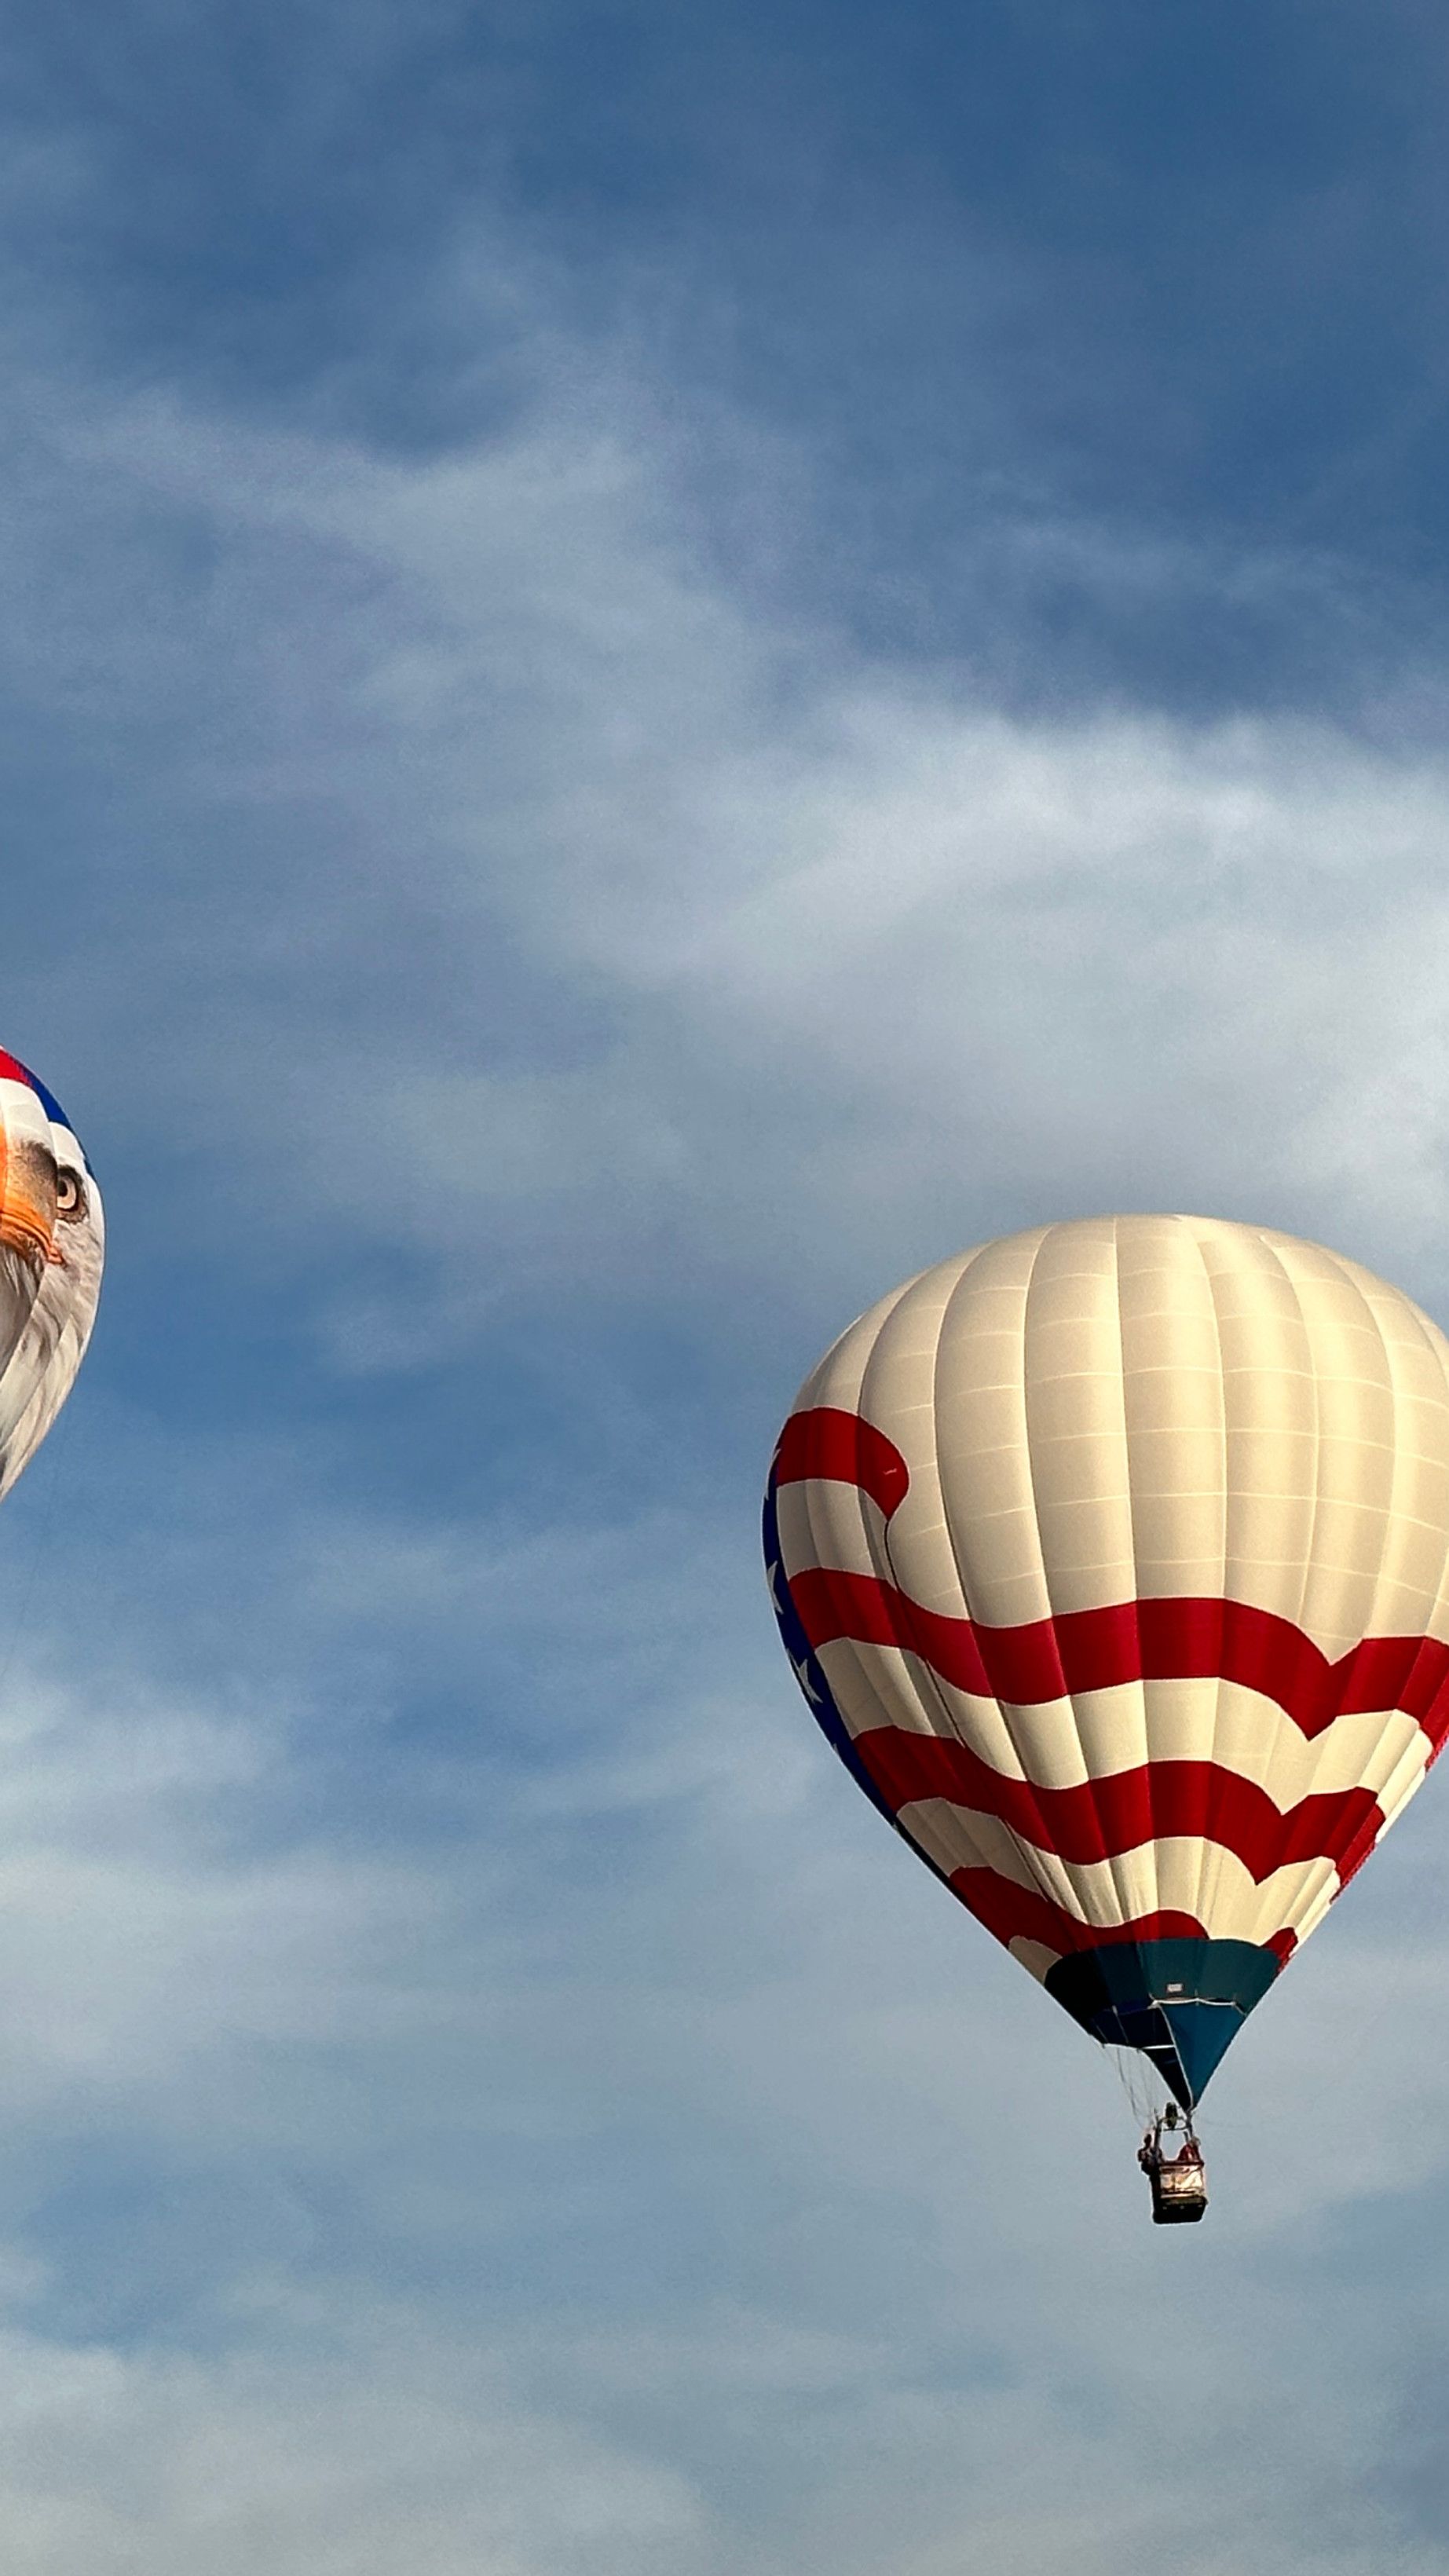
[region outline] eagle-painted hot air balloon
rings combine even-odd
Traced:
[[[1174,2097],[1142,2148],[1158,2218],[1199,2218],[1206,2200],[1192,2114],[1228,2044],[1420,1784],[1449,1727],[1449,1340],[1412,1301],[1350,1260],[1268,1228],[1184,1216],[1130,1216],[1045,1225],[940,1262],[883,1299],[845,1332],[803,1385],[774,1456],[764,1513],[767,1568],[784,1643],[812,1711],[859,1785],[967,1907],[1095,2039],[1144,2053]],[[1162,2147],[1181,2117],[1186,2141],[1180,2158]]]
[[[0,1497],[7,1493],[51,1426],[72,1385],[90,1336],[99,1295],[104,1251],[104,1221],[100,1196],[77,1137],[55,1098],[17,1059],[0,1050]]]

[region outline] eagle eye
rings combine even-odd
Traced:
[[[74,1221],[84,1216],[86,1209],[86,1195],[81,1175],[72,1169],[61,1167],[57,1169],[56,1188],[56,1203],[58,1216]]]

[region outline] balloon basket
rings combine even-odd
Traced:
[[[1176,2145],[1178,2116],[1175,2107],[1155,2120],[1146,2133],[1138,2160],[1151,2185],[1153,2223],[1163,2225],[1197,2223],[1205,2215],[1208,2199],[1205,2171],[1200,2145],[1190,2125],[1183,2130],[1181,2146]],[[1175,2153],[1164,2150],[1164,2130]]]

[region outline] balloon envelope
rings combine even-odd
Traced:
[[[1449,1726],[1449,1341],[1409,1299],[1349,1260],[1271,1230],[1200,1218],[1131,1216],[1042,1226],[941,1263],[884,1298],[845,1333],[802,1387],[775,1454],[764,1513],[767,1566],[783,1639],[812,1711],[863,1789],[978,1919],[1099,2040],[1141,2048],[1191,2107],[1246,2017],[1420,1784]]]
[[[45,1435],[69,1392],[90,1336],[99,1295],[104,1253],[104,1221],[100,1195],[78,1139],[53,1095],[15,1058],[0,1050],[0,1497],[8,1491]]]

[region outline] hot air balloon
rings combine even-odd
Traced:
[[[104,1223],[101,1199],[78,1138],[52,1094],[14,1057],[0,1050],[0,1497],[7,1493],[51,1426],[70,1389],[90,1336],[99,1295],[104,1252]]]
[[[1143,2054],[1176,2099],[1143,2143],[1157,2218],[1199,2217],[1205,2201],[1193,2114],[1228,2045],[1420,1784],[1449,1727],[1449,1340],[1413,1302],[1352,1261],[1276,1230],[1190,1216],[1130,1216],[1045,1225],[939,1262],[853,1323],[804,1383],[775,1452],[764,1511],[767,1570],[784,1644],[813,1714],[862,1789],[962,1902],[1094,2039]],[[1169,2157],[1161,2135],[1182,2117],[1187,2152]]]

